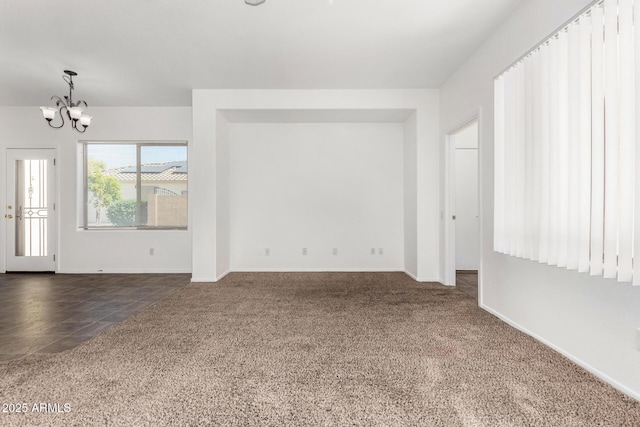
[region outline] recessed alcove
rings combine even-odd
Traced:
[[[194,179],[193,197],[197,198],[199,209],[193,213],[193,281],[215,281],[230,271],[404,271],[419,280],[438,280],[439,195],[437,91],[194,91],[194,142],[191,153],[192,170],[208,174],[208,178]],[[417,170],[419,155],[435,167]],[[205,200],[212,215],[203,213],[201,200]]]

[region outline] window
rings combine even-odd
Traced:
[[[188,184],[187,143],[124,143],[86,142],[82,144],[84,163],[83,178],[84,182],[83,217],[83,229],[105,229],[122,228],[145,229],[187,229]]]
[[[633,255],[640,250],[640,133],[640,83],[635,80],[640,74],[640,32],[634,24],[640,22],[640,2],[636,0],[604,0],[595,4],[495,79],[495,194],[494,249],[498,252],[570,269],[640,285],[640,261],[633,262]]]

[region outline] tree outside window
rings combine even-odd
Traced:
[[[95,208],[95,217],[96,225],[102,225],[102,214],[103,210],[107,209],[115,202],[121,201],[121,188],[120,184],[115,177],[105,175],[106,166],[103,161],[95,160],[89,160],[87,166],[88,170],[87,177],[87,183],[91,205]]]

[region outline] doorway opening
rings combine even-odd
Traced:
[[[478,273],[480,269],[480,223],[479,172],[479,121],[476,117],[448,135],[448,182],[447,199],[448,213],[446,222],[448,233],[447,243],[448,247],[447,256],[447,284],[458,287],[462,291],[476,298],[478,297]]]

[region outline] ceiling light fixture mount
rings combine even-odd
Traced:
[[[72,93],[74,88],[73,77],[78,75],[76,72],[69,70],[64,70],[65,75],[61,76],[69,86],[69,95],[63,99],[55,95],[51,97],[51,101],[56,101],[56,107],[39,107],[42,111],[43,116],[47,121],[50,127],[57,129],[62,128],[65,122],[63,112],[66,112],[66,116],[70,120],[72,128],[83,134],[91,122],[92,116],[82,114],[82,110],[81,106],[88,107],[87,103],[83,100],[79,100],[75,102],[72,99]],[[52,125],[56,115],[56,111],[60,113],[61,122],[59,126]]]
[[[263,4],[266,0],[244,0],[246,5],[257,6]]]

